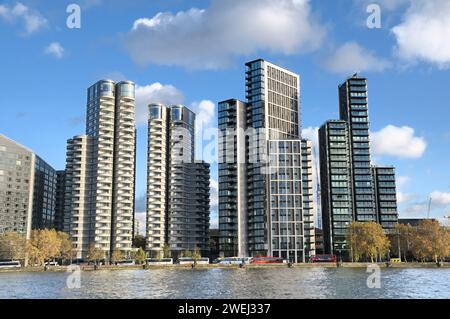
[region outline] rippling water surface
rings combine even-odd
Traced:
[[[215,298],[363,298],[450,298],[450,269],[381,269],[381,288],[369,289],[366,284],[369,274],[364,269],[336,268],[323,268],[287,269],[173,269],[108,271],[86,272],[81,273],[81,289],[67,289],[68,273],[0,273],[0,298],[152,298],[171,298],[192,299]]]

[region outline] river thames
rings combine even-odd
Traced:
[[[255,298],[261,299],[272,298],[278,299],[319,298],[351,298],[355,299],[378,298],[450,298],[450,269],[380,269],[379,288],[369,288],[367,284],[368,278],[371,274],[362,268],[303,268],[259,269],[163,269],[110,271],[106,270],[85,272],[80,272],[78,288],[69,288],[72,277],[67,273],[44,272],[38,273],[0,273],[0,299],[30,298],[61,299],[83,298],[94,299],[115,298],[186,299],[205,299],[222,298],[226,299]]]

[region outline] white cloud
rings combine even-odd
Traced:
[[[404,15],[401,23],[393,28],[392,31],[396,38],[397,44],[397,53],[400,57],[409,62],[422,61],[429,62],[435,64],[441,68],[450,68],[450,1],[446,0],[413,0],[410,7]]]
[[[12,7],[4,5],[0,5],[0,18],[9,23],[15,23],[19,21],[23,23],[24,31],[24,35],[29,35],[39,31],[45,27],[46,27],[48,23],[47,19],[42,16],[38,11],[30,9],[30,8],[19,2]]]
[[[391,63],[387,60],[376,57],[373,53],[365,49],[355,42],[347,42],[336,50],[333,54],[325,59],[322,64],[327,69],[333,72],[341,74],[348,74],[356,72],[367,72],[371,71],[378,72],[382,71],[390,67]]]
[[[61,45],[59,42],[52,42],[45,48],[44,53],[50,55],[51,55],[59,59],[60,59],[64,56],[65,52],[65,50]]]
[[[435,191],[431,193],[430,196],[432,199],[432,204],[433,206],[444,207],[448,205],[450,205],[450,193],[443,192],[439,191]]]
[[[150,18],[142,18],[135,21],[132,30],[125,36],[125,45],[132,58],[137,64],[145,66],[152,63],[166,65],[176,65],[194,69],[213,69],[224,68],[230,65],[234,58],[241,55],[248,56],[257,54],[260,50],[268,50],[276,53],[291,54],[302,52],[309,52],[319,48],[325,35],[325,28],[318,23],[312,13],[309,0],[229,0],[225,1],[213,0],[207,9],[198,9],[194,8],[174,14],[169,12],[161,12]]]
[[[181,104],[184,100],[184,95],[177,88],[172,85],[164,85],[160,83],[153,83],[153,84],[142,86],[136,85],[136,120],[138,125],[141,124],[146,123],[148,119],[148,105],[152,103],[159,103],[171,105],[172,104]]]
[[[193,110],[196,114],[196,121],[197,125],[203,125],[203,127],[205,127],[211,125],[215,118],[215,105],[212,101],[208,100],[203,100],[200,102],[195,102],[191,104]]]
[[[425,152],[427,144],[423,137],[418,137],[414,135],[414,129],[406,126],[398,127],[391,125],[389,125],[377,132],[371,132],[371,144],[374,157],[375,156],[380,156],[387,155],[402,158],[420,158]]]
[[[398,204],[406,203],[411,201],[411,200],[415,198],[414,194],[406,193],[405,193],[398,191],[397,194],[397,200]]]

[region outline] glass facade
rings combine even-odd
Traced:
[[[32,229],[53,229],[55,225],[54,225],[56,205],[56,184],[57,180],[56,171],[48,164],[36,155],[35,166],[34,188],[33,205],[33,210]]]
[[[328,121],[319,130],[320,159],[321,167],[321,189],[322,211],[322,221],[324,237],[324,243],[325,253],[331,254],[332,253],[344,258],[350,254],[347,247],[346,239],[347,229],[354,219],[354,212],[352,186],[352,179],[351,158],[349,140],[349,130],[347,122],[343,121]]]
[[[395,176],[393,168],[379,168],[371,166],[368,106],[367,79],[355,75],[339,86],[340,120],[327,121],[319,130],[322,216],[325,252],[336,254],[348,260],[351,256],[346,242],[347,226],[354,221],[364,222],[371,221],[380,223],[385,231],[389,232],[395,225],[398,216],[395,192]]]
[[[57,181],[56,172],[51,166],[31,151],[0,134],[0,233],[11,231],[21,233],[28,237],[32,229],[55,229],[56,193]]]
[[[398,221],[397,199],[396,194],[395,169],[391,167],[372,166],[372,172],[374,177],[375,185],[376,204],[378,216],[377,217],[378,221],[387,232],[393,232]]]
[[[241,256],[244,257],[248,254],[247,249],[247,215],[246,174],[245,148],[246,138],[245,134],[246,120],[246,103],[233,99],[225,101],[219,103],[219,129],[220,131],[219,140],[219,231],[220,235],[219,242],[220,249],[225,257]]]
[[[314,251],[314,227],[310,225],[315,221],[312,200],[312,184],[309,180],[309,176],[312,159],[308,142],[300,140],[300,112],[299,97],[300,81],[298,75],[266,61],[260,59],[246,63],[246,103],[235,100],[228,100],[219,103],[219,127],[221,134],[219,141],[219,210],[220,246],[222,254],[232,256],[257,256],[278,255],[295,262],[305,261]],[[288,187],[285,180],[273,179],[270,172],[273,167],[293,174],[287,177],[293,184]],[[291,220],[295,225],[280,224],[280,219],[288,215],[298,219]],[[290,160],[280,167],[270,162],[272,156],[280,160]],[[278,143],[289,145],[280,152]],[[305,211],[308,216],[307,226],[304,222]],[[271,193],[271,189],[278,192],[280,187],[283,193]],[[287,207],[292,201],[296,205]],[[285,233],[285,227],[289,227],[289,232]],[[276,150],[272,154],[272,145]],[[293,165],[297,169],[294,174]]]
[[[34,189],[33,183],[34,175],[34,167],[35,155],[29,150],[0,134],[0,233],[11,232],[16,232],[22,234],[27,237],[30,236],[32,219],[31,221],[33,203],[31,202]]]
[[[356,76],[347,81],[339,87],[340,111],[340,119],[348,123],[349,127],[350,148],[352,167],[352,179],[351,183],[354,195],[353,202],[355,217],[357,221],[377,221],[376,217],[374,191],[374,184],[371,169],[371,162],[369,136],[368,99],[367,92],[367,79]]]
[[[304,200],[309,204],[308,195],[303,193],[304,189],[303,184],[308,184],[308,180],[302,180],[302,141],[298,140],[286,141],[269,141],[270,157],[270,204],[269,204],[271,232],[270,235],[271,241],[269,250],[271,255],[275,257],[281,257],[292,262],[305,261],[305,219],[309,217],[304,215],[310,210],[303,210],[305,205]]]

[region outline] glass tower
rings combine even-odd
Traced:
[[[314,251],[314,227],[311,226],[313,207],[310,195],[312,186],[307,175],[312,165],[309,144],[300,138],[300,107],[299,100],[300,80],[297,74],[266,61],[259,59],[246,63],[246,103],[235,100],[227,100],[219,103],[219,127],[221,134],[219,141],[219,212],[220,244],[222,255],[229,256],[277,256],[296,262],[305,261]]]
[[[368,96],[367,93],[367,79],[355,75],[339,86],[340,119],[347,122],[349,127],[349,142],[352,167],[352,178],[353,204],[356,221],[377,221],[376,217],[374,191],[374,184],[371,169],[371,162],[369,136]]]
[[[355,74],[339,86],[339,98],[340,120],[327,121],[319,130],[322,217],[324,237],[324,251],[329,254],[335,254],[346,259],[350,259],[350,251],[346,242],[347,228],[353,221],[364,222],[371,221],[380,223],[385,231],[389,232],[394,227],[398,217],[395,184],[395,170],[391,167],[376,167],[371,165],[368,105],[367,79]]]

